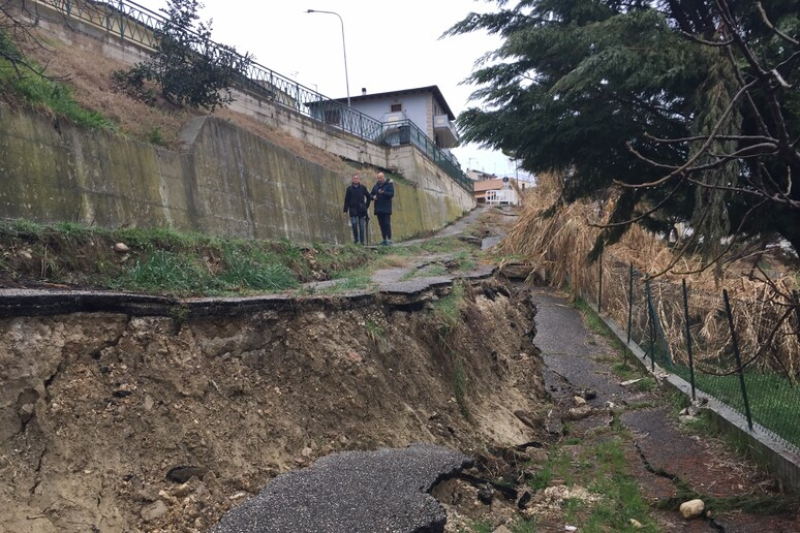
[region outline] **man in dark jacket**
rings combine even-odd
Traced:
[[[392,240],[391,220],[392,208],[392,199],[394,195],[394,188],[392,180],[386,180],[383,173],[378,173],[376,183],[372,189],[371,194],[374,205],[374,212],[378,220],[381,232],[382,240],[381,245],[392,245]]]
[[[344,202],[344,212],[349,213],[354,243],[363,245],[365,241],[365,220],[368,216],[368,208],[371,202],[369,191],[364,185],[360,183],[360,178],[359,174],[353,174],[351,185],[347,187]]]

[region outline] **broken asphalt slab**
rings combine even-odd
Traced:
[[[316,461],[312,467],[277,476],[257,495],[226,514],[210,533],[298,533],[436,533],[443,532],[446,521],[445,509],[428,493],[438,482],[453,476],[471,464],[471,459],[449,448],[427,444],[416,444],[404,449],[382,449],[371,452],[345,452],[328,455]]]

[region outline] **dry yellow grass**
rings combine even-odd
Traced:
[[[177,107],[161,99],[153,106],[119,93],[112,73],[118,70],[127,70],[131,67],[124,62],[104,55],[100,41],[81,34],[64,29],[65,33],[61,34],[42,28],[37,28],[37,42],[18,43],[26,56],[45,66],[47,75],[65,80],[72,87],[74,99],[84,108],[96,111],[109,118],[118,126],[120,133],[141,141],[151,142],[156,136],[162,146],[174,149],[180,148],[178,141],[180,131],[191,118],[209,114],[204,111]],[[292,152],[297,155],[335,172],[348,175],[353,169],[335,155],[308,144],[254,118],[226,109],[219,109],[213,114]]]
[[[780,268],[770,268],[773,283],[782,290],[778,293],[769,284],[748,275],[752,269],[752,259],[726,263],[721,280],[716,278],[712,269],[701,270],[701,259],[687,254],[676,260],[677,253],[663,239],[634,225],[618,243],[606,248],[603,257],[603,310],[625,328],[628,321],[630,265],[637,271],[634,283],[634,331],[646,331],[647,315],[644,294],[644,275],[657,276],[651,282],[652,299],[673,358],[686,361],[685,326],[681,281],[685,279],[689,288],[689,312],[692,335],[702,359],[720,361],[729,357],[730,331],[724,309],[722,289],[728,290],[734,309],[736,331],[745,360],[758,354],[754,364],[762,368],[781,368],[796,377],[800,371],[800,340],[793,329],[796,318],[789,313],[788,320],[781,320],[787,313],[787,300],[779,293],[788,294],[797,287],[796,273],[782,274]],[[587,257],[601,229],[592,224],[602,224],[613,206],[613,196],[603,202],[583,201],[561,206],[549,217],[543,215],[557,202],[560,192],[560,178],[556,175],[539,175],[536,188],[527,192],[520,218],[501,245],[503,253],[523,256],[545,274],[552,285],[559,286],[567,284],[576,292],[595,302],[599,294],[599,263],[589,264]],[[759,260],[769,259],[768,254],[756,256]]]

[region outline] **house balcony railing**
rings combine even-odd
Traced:
[[[319,121],[373,143],[384,144],[386,126],[381,122],[306,87],[256,62],[251,62],[236,84],[236,88],[258,99],[272,102],[290,108],[303,115]],[[163,16],[129,0],[28,0],[25,7],[38,18],[38,5],[46,6],[67,17],[74,19],[118,37],[123,41],[132,42],[151,50],[155,49],[158,41],[158,32],[166,22]],[[409,133],[411,142],[420,149],[461,186],[471,193],[472,184],[453,157],[445,154],[418,128],[410,123],[415,131]],[[197,49],[196,53],[227,54],[235,53],[228,48],[214,43],[210,51]]]

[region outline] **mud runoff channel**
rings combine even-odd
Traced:
[[[401,298],[367,297],[319,297],[282,302],[275,299],[222,310],[210,303],[202,314],[182,308],[117,304],[114,312],[93,311],[33,316],[10,316],[0,319],[0,500],[0,531],[18,533],[163,531],[207,531],[230,509],[255,495],[277,475],[302,469],[335,452],[401,448],[417,442],[446,446],[475,459],[475,465],[465,476],[476,484],[507,459],[520,462],[525,442],[538,441],[542,430],[530,427],[544,395],[541,362],[533,345],[535,311],[528,294],[491,279],[431,289]],[[453,486],[433,490],[453,504]],[[463,513],[480,505],[476,486]]]

